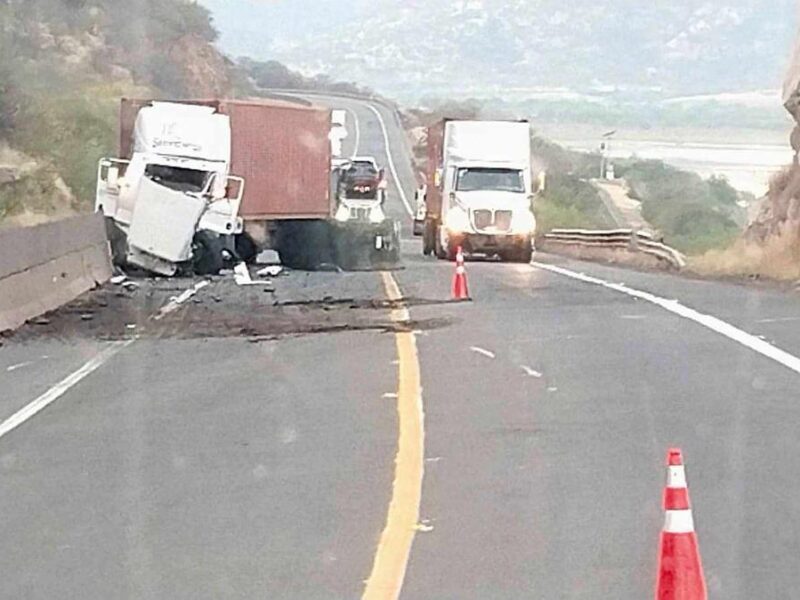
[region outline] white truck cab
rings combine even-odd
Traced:
[[[126,262],[166,275],[174,275],[178,264],[191,260],[194,250],[192,242],[197,231],[205,231],[220,236],[232,236],[243,231],[239,212],[244,186],[243,179],[230,175],[231,139],[230,119],[209,106],[160,102],[154,102],[138,111],[134,127],[131,159],[105,158],[99,162],[96,198],[96,209],[114,222],[127,238]]]
[[[447,121],[444,125],[441,166],[435,174],[435,182],[440,193],[440,214],[436,215],[435,252],[440,258],[451,257],[459,245],[469,252],[499,255],[503,259],[530,262],[536,225],[532,209],[532,186],[530,140],[530,125],[526,122],[490,121]]]

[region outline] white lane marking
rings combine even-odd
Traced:
[[[390,147],[388,132],[384,120],[379,111],[370,104],[365,104],[377,117],[383,134],[387,159],[388,164],[394,180],[395,186],[399,194],[409,216],[413,216],[414,212],[407,198],[401,182],[397,174]]]
[[[348,109],[347,113],[348,112],[351,116],[352,120],[354,124],[355,134],[354,148],[351,157],[354,158],[358,155],[360,144],[360,125],[358,117],[355,111]]]
[[[623,284],[613,284],[598,278],[575,272],[552,265],[534,262],[532,266],[584,282],[604,287],[654,304],[668,311],[697,323],[746,347],[764,356],[773,360],[795,372],[800,374],[800,358],[786,352],[763,340],[711,315],[704,314],[683,305],[676,300],[668,300],[650,293],[631,288]]]
[[[26,361],[20,363],[14,364],[7,367],[6,370],[8,372],[12,372],[19,369],[24,368],[33,364],[34,364],[34,361]]]
[[[620,318],[626,320],[643,320],[647,318],[643,315],[621,315]]]
[[[496,356],[494,353],[488,350],[475,346],[471,346],[470,349],[472,351],[490,358],[494,359]]]
[[[160,320],[165,316],[177,310],[180,306],[197,293],[197,292],[210,284],[209,280],[202,280],[193,287],[186,290],[177,297],[173,297],[168,304],[161,308],[157,314],[153,317],[156,321]]]
[[[759,323],[777,323],[792,322],[799,321],[800,317],[785,317],[783,318],[770,318],[760,319],[755,322]]]
[[[112,343],[77,370],[53,386],[48,390],[0,424],[0,439],[8,433],[50,405],[70,389],[105,363],[123,349],[132,343],[135,339]]]
[[[527,366],[524,365],[520,365],[521,369],[524,370],[527,375],[536,378],[542,378],[543,374]]]

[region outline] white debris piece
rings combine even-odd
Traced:
[[[254,281],[247,266],[243,261],[235,266],[234,271],[234,276],[236,284],[240,286],[257,285],[270,285],[272,284],[271,280]]]
[[[118,275],[111,278],[110,282],[115,285],[119,285],[126,281],[127,277],[126,275]]]
[[[280,265],[271,265],[261,269],[256,272],[259,277],[275,277],[279,275],[283,272],[283,267]]]

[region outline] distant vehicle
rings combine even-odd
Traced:
[[[383,209],[385,198],[386,183],[384,179],[384,171],[379,168],[374,158],[370,157],[356,157],[340,167],[336,187],[337,191],[336,198],[337,206],[335,214],[336,220],[342,222],[366,222],[376,224],[381,223],[387,218]]]
[[[355,254],[349,247],[363,244],[366,239],[377,256],[383,255],[393,262],[399,261],[400,241],[398,224],[387,217],[384,208],[387,184],[384,170],[379,167],[375,159],[371,157],[355,157],[344,164],[335,161],[332,187],[335,191],[335,200],[336,206],[334,214],[339,230],[345,233],[339,236],[337,247],[339,256],[347,257]]]
[[[423,252],[427,255],[434,253],[439,258],[454,259],[458,246],[468,252],[498,255],[505,260],[529,262],[532,256],[536,223],[532,208],[533,203],[531,170],[530,125],[526,122],[444,120],[430,127],[428,134],[428,162],[425,222],[423,234]]]
[[[331,111],[331,129],[329,134],[329,138],[331,143],[331,153],[333,158],[341,158],[343,151],[343,140],[347,138],[349,134],[346,128],[346,111],[341,109],[335,109]]]
[[[379,199],[382,204],[385,187],[384,171],[379,169],[374,157],[353,157],[342,171],[342,176],[339,183],[341,187],[340,196],[352,199]]]
[[[415,191],[415,211],[413,223],[413,235],[418,237],[423,236],[425,227],[426,211],[427,211],[426,202],[427,187],[424,184]]]

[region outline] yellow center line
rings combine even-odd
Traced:
[[[399,364],[398,369],[398,391],[397,406],[399,429],[392,496],[388,511],[386,524],[379,541],[372,569],[362,596],[362,600],[393,600],[398,598],[402,587],[415,534],[418,526],[424,468],[424,415],[422,401],[420,371],[415,335],[411,332],[397,332],[395,336]],[[397,302],[402,301],[402,294],[396,281],[390,273],[383,271],[382,276],[384,288],[390,300]],[[391,319],[395,322],[405,322],[409,320],[409,311],[404,305],[391,310]]]

